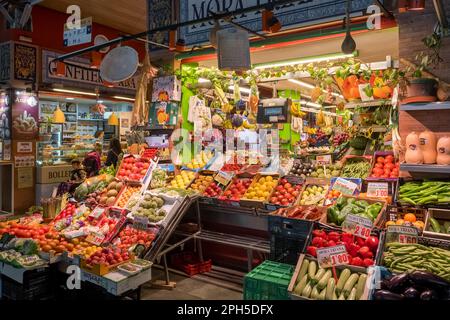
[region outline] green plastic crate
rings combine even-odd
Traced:
[[[294,271],[294,266],[267,260],[260,265],[245,276],[244,283],[244,300],[289,300],[289,298],[287,290]]]

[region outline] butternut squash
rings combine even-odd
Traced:
[[[409,164],[422,164],[424,160],[423,154],[421,150],[419,145],[420,145],[419,135],[415,132],[411,132],[406,138],[406,145],[405,162]]]
[[[437,145],[437,156],[436,160],[437,164],[442,165],[450,165],[450,137],[443,137],[438,140]]]
[[[423,156],[423,163],[426,164],[435,164],[436,162],[437,151],[436,150],[436,141],[437,141],[436,137],[434,133],[428,130],[427,130],[419,134],[420,148],[421,149]]]

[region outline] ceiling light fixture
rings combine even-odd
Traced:
[[[315,86],[306,82],[294,79],[288,79],[289,82],[294,83],[300,86],[310,89],[314,89],[315,87]],[[336,97],[344,98],[342,95],[334,92],[333,92],[330,94]],[[327,91],[325,90],[321,90],[325,93],[327,93]]]
[[[87,92],[71,90],[63,89],[54,88],[53,91],[63,93],[77,94],[81,95],[96,96],[96,93]]]
[[[129,101],[135,102],[134,101],[136,100],[133,98],[126,97],[120,96],[113,96],[114,99]]]
[[[75,98],[71,97],[67,97],[64,99],[69,100],[75,100]]]
[[[421,11],[425,9],[425,0],[409,0],[408,3],[408,11]]]
[[[357,51],[350,54],[336,53],[318,56],[306,57],[305,58],[286,60],[277,62],[257,64],[252,67],[257,70],[260,69],[264,69],[277,67],[281,67],[291,65],[304,64],[327,61],[343,59],[354,57],[358,55]]]

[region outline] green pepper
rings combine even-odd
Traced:
[[[327,221],[331,223],[336,223],[339,211],[337,207],[336,206],[332,206],[327,209]]]
[[[365,213],[371,216],[373,219],[374,221],[377,218],[379,213],[381,209],[381,204],[377,203],[374,203],[366,208]]]
[[[357,200],[354,198],[348,198],[347,200],[347,204],[352,204]]]
[[[336,203],[337,207],[340,209],[341,209],[347,205],[347,198],[343,197],[339,197]]]
[[[349,213],[350,212],[345,211],[345,208],[337,214],[337,219],[336,224],[339,226],[341,226],[343,222],[344,222],[346,218]]]
[[[355,201],[354,204],[364,209],[368,207],[369,205],[369,203],[367,201],[363,200],[357,200],[359,201]]]
[[[358,215],[364,212],[364,209],[359,206],[355,205],[351,205],[351,208],[352,214]]]

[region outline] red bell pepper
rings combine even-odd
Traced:
[[[358,256],[358,253],[360,249],[360,246],[354,243],[350,243],[348,246],[347,251],[352,257],[354,257]]]
[[[323,242],[326,241],[324,238],[317,236],[313,238],[311,243],[312,245],[320,248],[321,247],[322,247]]]
[[[337,232],[336,232],[333,231],[328,233],[328,240],[334,240],[332,241],[336,242],[340,240],[340,234]]]
[[[312,231],[312,233],[314,237],[320,237],[324,239],[327,239],[327,234],[324,230],[316,229]]]
[[[342,233],[341,237],[341,241],[345,242],[346,243],[353,243],[353,235],[349,233]]]
[[[360,247],[365,246],[365,239],[360,237],[355,237],[356,241],[356,242]]]
[[[307,254],[308,254],[314,257],[317,257],[317,252],[316,254],[317,247],[313,246],[308,246],[307,249]]]
[[[353,257],[350,262],[350,265],[359,266],[363,266],[363,260],[359,257]]]
[[[337,245],[335,241],[333,240],[329,240],[327,244],[328,247],[336,246]]]
[[[373,258],[373,254],[368,246],[363,246],[358,250],[358,254],[364,259],[369,258]]]
[[[363,261],[363,265],[366,267],[370,267],[370,266],[374,265],[374,260],[370,258],[365,258]]]

